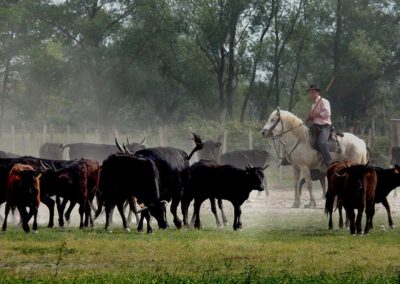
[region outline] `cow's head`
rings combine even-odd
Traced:
[[[62,160],[63,158],[64,144],[60,143],[45,143],[40,147],[39,152],[39,156],[40,158],[58,160]]]
[[[157,221],[159,228],[163,229],[167,229],[168,228],[168,224],[166,214],[166,207],[167,201],[163,200],[158,200],[157,202],[150,204],[147,206],[142,206],[140,207],[142,208],[137,211],[138,213],[145,210],[149,210],[150,213]]]
[[[264,189],[264,169],[260,167],[254,167],[249,164],[249,165],[246,166],[246,173],[248,177],[248,182],[251,189],[254,190],[263,191]]]
[[[218,140],[217,142],[210,140],[208,140],[203,143],[203,147],[199,152],[199,159],[208,160],[212,160],[218,162],[219,162],[219,160],[221,152],[221,142]]]
[[[134,153],[140,150],[145,148],[145,145],[144,145],[146,138],[144,137],[142,141],[138,143],[132,142],[134,143],[130,143],[128,137],[127,140],[127,144],[125,146],[130,153]]]
[[[366,165],[361,164],[353,165],[349,166],[346,162],[346,166],[337,173],[336,174],[341,177],[345,177],[346,179],[346,189],[349,189],[354,190],[357,192],[361,192],[365,189],[364,180],[364,176],[368,167],[369,161]]]

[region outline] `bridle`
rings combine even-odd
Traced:
[[[278,148],[275,141],[277,138],[281,145],[282,145],[286,148],[288,147],[285,142],[282,141],[281,138],[283,135],[303,125],[305,123],[304,122],[290,129],[286,130],[284,130],[284,125],[280,114],[280,110],[278,107],[277,112],[277,119],[274,123],[268,130],[268,131],[272,133],[272,131],[276,128],[279,123],[281,123],[281,131],[280,133],[276,135],[272,135],[271,139],[272,139],[274,147],[276,153],[278,158],[282,160],[286,158],[291,165],[291,161],[290,157],[293,151],[296,149],[300,142],[300,139],[298,138],[296,143],[292,149],[288,152],[285,153],[287,154],[283,157],[280,156]]]

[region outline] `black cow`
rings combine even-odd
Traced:
[[[45,143],[41,145],[39,149],[39,157],[45,159],[58,160],[62,160],[63,158],[64,145],[61,143]]]
[[[211,198],[218,199],[225,199],[231,202],[234,208],[234,219],[233,226],[234,230],[242,229],[241,216],[241,206],[245,200],[247,200],[252,190],[264,191],[264,183],[263,185],[264,175],[263,168],[259,167],[254,167],[249,166],[245,169],[241,169],[230,165],[220,165],[213,161],[206,161],[202,160],[192,165],[190,169],[191,178],[189,185],[182,198],[182,209],[184,217],[184,222],[188,227],[188,208],[191,200],[194,199],[195,228],[201,228],[200,213],[200,207],[204,200]]]
[[[72,161],[72,159],[79,159],[83,158],[94,159],[100,162],[106,159],[109,155],[114,154],[120,152],[116,145],[101,144],[89,143],[72,143],[64,146],[64,148],[69,148],[69,157]],[[133,153],[146,147],[143,144],[144,140],[140,143],[129,143],[125,145],[129,152]]]
[[[96,217],[100,215],[103,202],[106,209],[106,218],[105,229],[108,230],[109,226],[109,221],[112,210],[116,204],[120,213],[124,229],[129,230],[123,208],[124,203],[128,201],[132,210],[134,211],[134,197],[141,204],[146,205],[148,210],[143,210],[143,215],[147,220],[147,233],[153,232],[150,223],[150,217],[149,212],[155,217],[160,228],[164,229],[168,227],[165,211],[165,203],[162,199],[159,189],[159,184],[160,180],[158,170],[155,164],[152,160],[135,155],[123,154],[113,154],[103,162],[100,174],[99,191],[101,198],[99,198],[100,202],[96,213]],[[143,222],[139,223],[138,230],[141,231]]]
[[[183,150],[171,147],[163,147],[147,148],[136,152],[135,155],[141,157],[148,158],[154,161],[160,174],[160,192],[163,199],[168,201],[168,202],[172,200],[170,210],[174,217],[173,222],[178,229],[182,228],[182,221],[177,214],[177,208],[181,199],[182,195],[190,177],[190,168],[189,161],[195,152],[203,148],[203,144],[200,137],[193,133],[194,139],[196,145],[189,155]]]
[[[34,217],[32,230],[37,232],[37,215],[40,202],[40,182],[39,180],[40,172],[35,170],[32,166],[21,164],[15,164],[11,169],[8,176],[6,198],[5,218],[3,223],[2,230],[6,232],[7,224],[7,219],[10,209],[16,207],[20,214],[22,221],[22,225],[25,232],[29,232],[30,230],[28,223],[30,218]],[[29,215],[26,210],[26,206],[30,208]]]
[[[4,159],[5,158],[16,158],[21,156],[13,153],[2,151],[0,151],[0,158]]]
[[[393,220],[391,215],[390,206],[387,199],[388,194],[394,189],[400,185],[400,166],[396,164],[394,168],[384,169],[380,167],[372,167],[376,172],[378,178],[375,194],[375,203],[381,203],[385,208],[387,212],[389,227],[394,228]]]
[[[231,165],[242,169],[246,169],[247,165],[251,165],[255,167],[259,167],[266,168],[267,163],[270,158],[270,154],[266,151],[257,149],[251,150],[240,150],[229,152],[222,154],[221,151],[221,143],[212,140],[208,140],[204,142],[204,146],[199,153],[199,160],[211,160],[215,161],[220,164],[225,165]],[[224,226],[228,225],[227,224],[227,219],[224,211],[223,206],[222,200],[218,200],[218,206],[220,209]],[[217,226],[220,227],[219,219],[216,211],[213,211],[217,222]],[[264,179],[265,185],[265,190],[268,197],[268,190],[267,181],[268,180]],[[213,209],[215,205],[215,201],[211,200],[211,208]],[[193,215],[191,225],[194,220]]]

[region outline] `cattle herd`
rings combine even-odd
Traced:
[[[138,231],[143,231],[144,218],[147,220],[147,233],[152,233],[151,218],[155,218],[160,229],[169,228],[166,209],[169,203],[174,225],[177,229],[194,227],[201,230],[200,211],[202,203],[208,199],[218,227],[228,224],[222,205],[222,199],[231,201],[234,211],[233,230],[241,229],[241,206],[249,197],[252,190],[263,191],[265,187],[264,171],[267,167],[271,155],[265,150],[247,150],[230,152],[221,154],[221,143],[209,140],[203,142],[199,135],[193,134],[195,146],[189,154],[182,150],[172,147],[160,147],[146,148],[143,141],[139,143],[126,143],[121,146],[116,139],[114,145],[83,143],[66,144],[46,143],[40,147],[39,158],[27,156],[21,157],[13,154],[0,151],[0,204],[5,203],[2,231],[6,231],[9,212],[17,209],[20,215],[24,232],[30,232],[29,221],[33,217],[32,231],[37,231],[37,219],[39,204],[42,203],[48,207],[49,213],[48,227],[54,227],[54,209],[58,211],[58,224],[61,228],[70,218],[72,210],[77,203],[79,207],[80,228],[93,226],[93,220],[105,211],[105,229],[110,230],[111,217],[115,206],[121,214],[123,228],[129,232],[129,223],[125,215],[125,209],[128,205],[130,214],[135,214],[138,221]],[[351,233],[362,233],[361,222],[364,209],[366,214],[365,234],[372,229],[376,203],[381,203],[387,210],[389,226],[394,227],[387,198],[390,191],[400,185],[400,166],[388,169],[365,165],[361,165],[351,161],[333,162],[327,172],[328,188],[326,195],[325,211],[329,217],[329,229],[333,229],[332,214],[337,207],[339,214],[339,227],[343,227],[342,207],[345,210]],[[188,208],[193,200],[193,215],[189,223]],[[63,150],[69,148],[69,160],[63,160]],[[191,164],[191,158],[198,151],[199,161]],[[221,211],[222,223],[218,216],[216,201]],[[178,209],[180,203],[183,219],[179,218]],[[353,211],[357,209],[357,218]]]

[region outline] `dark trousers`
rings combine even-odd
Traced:
[[[328,149],[328,141],[331,129],[331,125],[327,124],[325,125],[318,125],[319,131],[318,139],[317,142],[317,146],[322,155],[324,162],[328,168],[332,161],[332,159]]]

